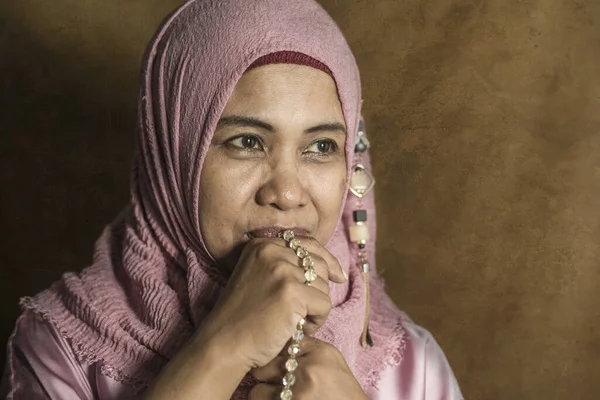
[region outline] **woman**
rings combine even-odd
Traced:
[[[179,7],[163,24],[147,49],[143,65],[139,114],[139,142],[133,168],[130,205],[105,230],[96,245],[93,263],[80,274],[67,274],[50,289],[23,301],[24,311],[8,344],[8,399],[172,399],[284,398],[314,399],[462,399],[445,356],[430,335],[394,307],[374,270],[374,215],[366,137],[359,123],[361,102],[359,73],[352,53],[334,22],[313,0],[265,0],[249,2],[227,1],[192,0]]]

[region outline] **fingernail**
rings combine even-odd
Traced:
[[[342,272],[344,277],[346,281],[348,280],[348,276],[345,270],[342,268]]]

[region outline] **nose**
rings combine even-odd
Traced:
[[[293,162],[283,160],[269,167],[269,176],[265,183],[260,187],[257,193],[256,198],[257,203],[262,206],[271,206],[282,211],[286,211],[305,206],[308,202],[308,195],[302,182],[303,180],[297,165]]]

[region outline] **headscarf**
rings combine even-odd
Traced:
[[[237,82],[246,69],[256,60],[271,53],[283,51],[302,53],[326,65],[335,81],[348,133],[345,147],[349,180],[352,164],[354,143],[360,120],[361,92],[359,72],[354,57],[340,30],[327,13],[314,0],[192,0],[183,4],[166,19],[147,48],[142,65],[138,117],[138,137],[132,171],[130,203],[104,231],[96,243],[92,264],[79,273],[67,273],[49,289],[32,298],[22,299],[23,307],[37,312],[69,341],[78,360],[85,364],[98,363],[102,374],[142,390],[151,384],[161,370],[201,325],[221,294],[228,277],[206,248],[200,227],[199,213],[200,179],[204,159],[220,116]],[[403,317],[384,292],[382,280],[376,276],[371,281],[370,333],[375,345],[364,350],[360,345],[366,297],[355,254],[347,233],[353,207],[345,197],[337,228],[326,246],[350,273],[347,284],[331,284],[332,310],[326,323],[314,336],[335,345],[343,354],[352,372],[365,390],[376,384],[384,367],[400,363],[404,342]],[[364,207],[369,211],[371,235],[375,239],[374,200],[371,194],[364,199]],[[245,378],[234,397],[242,399],[253,381]],[[368,246],[371,265],[375,265],[373,239]],[[369,165],[368,154],[362,163]]]

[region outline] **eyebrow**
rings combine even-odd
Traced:
[[[239,116],[231,115],[233,116],[227,116],[220,119],[217,125],[217,129],[227,127],[253,127],[263,129],[274,133],[276,129],[270,124],[256,118]],[[344,125],[338,122],[328,122],[330,123],[325,123],[314,126],[305,130],[305,133],[332,132],[338,132],[346,135],[346,130]]]

